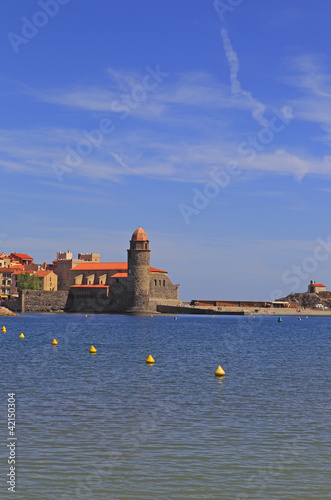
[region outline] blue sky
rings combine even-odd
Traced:
[[[270,299],[296,291],[304,291],[310,279],[323,282],[331,290],[330,198],[331,188],[331,66],[330,39],[331,5],[324,1],[200,0],[165,1],[75,0],[3,0],[0,5],[1,24],[0,137],[1,199],[0,250],[31,253],[36,262],[53,261],[57,250],[79,252],[100,252],[103,261],[124,261],[131,233],[141,224],[150,238],[152,265],[168,270],[170,279],[180,284],[181,299]]]

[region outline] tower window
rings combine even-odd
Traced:
[[[159,284],[161,287],[161,280],[159,280]]]
[[[163,286],[165,286],[165,280],[163,280]]]
[[[155,286],[157,286],[157,280],[155,278],[154,283],[155,281]]]

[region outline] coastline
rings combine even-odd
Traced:
[[[235,312],[243,314],[244,310],[246,316],[309,316],[331,316],[331,310],[315,310],[317,309],[298,307],[297,309],[289,308],[259,308],[249,307],[222,307],[222,312],[232,312],[233,315]],[[210,310],[209,314],[216,314],[216,312],[211,309],[205,308]]]

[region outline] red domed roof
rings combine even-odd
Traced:
[[[148,240],[146,232],[139,226],[134,232],[131,239],[133,241],[146,241]]]

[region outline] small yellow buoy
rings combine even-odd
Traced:
[[[89,351],[89,352],[94,354],[95,353],[97,352],[96,348],[92,345]]]
[[[149,316],[152,318],[153,316],[154,315]]]
[[[214,318],[214,315],[211,317]]]
[[[219,365],[215,372],[214,371],[215,376],[221,377],[225,375],[225,372],[220,365]]]
[[[19,338],[23,338],[21,339],[25,338],[24,334],[22,332],[19,336]]]
[[[152,364],[156,361],[154,359],[150,354],[146,360],[146,363],[151,364]]]
[[[5,333],[6,333],[6,328],[4,325],[2,328],[2,332]]]
[[[55,339],[53,339],[52,344],[53,346],[57,346],[58,344],[57,340]]]
[[[88,317],[88,315],[85,315],[85,317]]]

